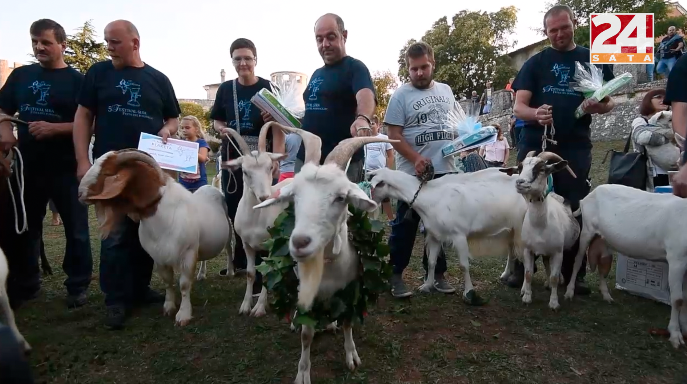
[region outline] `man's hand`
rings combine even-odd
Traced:
[[[85,161],[78,161],[77,168],[77,178],[80,182],[82,179],[89,170],[91,166],[90,162],[87,160]]]
[[[5,151],[9,151],[13,147],[17,145],[17,140],[13,133],[12,125],[8,121],[0,126],[0,150]]]
[[[673,194],[679,197],[686,198],[687,196],[687,166],[682,166],[678,172],[672,178],[672,182]]]
[[[29,133],[37,140],[42,140],[51,137],[58,133],[58,129],[54,124],[43,121],[36,121],[28,123]]]
[[[597,114],[605,112],[605,99],[600,102],[592,99],[585,99],[582,104],[582,110],[587,113],[592,114]]]
[[[271,121],[275,121],[271,114],[265,111],[261,111],[261,116],[264,122],[266,123]]]
[[[350,131],[352,137],[370,136],[372,132],[370,125],[368,122],[361,118],[356,118],[356,119],[351,126]]]
[[[553,123],[552,112],[552,108],[550,105],[544,104],[537,109],[535,115],[537,120],[539,124],[543,126],[550,125]]]
[[[171,135],[171,133],[167,127],[163,127],[158,133],[158,137],[159,135],[162,139],[163,143],[167,144],[167,140]]]
[[[427,165],[431,164],[431,160],[427,158],[421,156],[419,157],[418,157],[414,164],[416,175],[418,176],[422,175],[425,171]]]

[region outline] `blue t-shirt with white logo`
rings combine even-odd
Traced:
[[[78,100],[79,104],[89,109],[95,115],[95,140],[93,152],[94,159],[109,151],[138,147],[141,132],[157,135],[164,125],[165,120],[180,117],[180,108],[173,87],[167,76],[147,64],[142,67],[127,67],[117,70],[113,65],[111,60],[94,64],[87,72]]]
[[[555,139],[563,146],[579,146],[591,148],[591,136],[590,127],[592,120],[591,115],[587,114],[579,119],[574,118],[574,111],[584,100],[583,94],[571,88],[571,84],[574,80],[576,62],[580,62],[588,66],[590,59],[590,50],[581,46],[576,46],[572,51],[559,51],[549,47],[536,54],[525,62],[512,85],[512,89],[516,91],[524,90],[532,92],[530,107],[537,108],[545,104],[552,106],[552,112],[555,130]],[[520,140],[527,145],[540,145],[544,127],[540,125],[535,121],[525,121]],[[608,65],[601,65],[604,81],[609,81],[614,78],[612,68]]]

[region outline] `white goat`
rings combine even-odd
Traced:
[[[220,270],[220,276],[225,277],[230,277],[234,276],[234,271],[233,260],[235,249],[235,233],[233,229],[230,232],[230,236],[229,240],[225,249],[227,254],[226,274],[223,274]],[[200,261],[198,274],[196,279],[199,281],[206,279],[207,269],[207,261]],[[213,178],[212,186],[220,190],[221,192],[221,175],[219,174]]]
[[[501,278],[505,279],[512,273],[514,253],[520,253],[520,233],[527,206],[523,198],[515,190],[515,178],[492,168],[476,172],[449,175],[427,182],[418,195],[412,207],[420,216],[424,224],[427,235],[425,242],[428,255],[428,268],[427,279],[419,289],[428,293],[434,285],[434,273],[439,252],[442,243],[452,243],[459,255],[461,265],[464,271],[464,298],[471,301],[475,292],[469,273],[469,260],[474,257],[508,254],[508,261]],[[384,168],[370,172],[374,175],[371,181],[373,198],[377,203],[388,197],[409,203],[420,186],[420,181],[414,176],[398,171]]]
[[[272,127],[277,127],[273,132],[273,136],[283,141],[283,130],[288,130],[301,135],[306,146],[306,160],[319,162],[321,143],[320,138],[308,132],[283,126],[275,122],[268,122],[262,127],[258,141],[258,151],[251,152],[245,140],[234,130],[229,127],[229,132],[238,144],[241,154],[237,159],[230,160],[224,163],[233,170],[240,167],[243,173],[243,193],[235,215],[235,225],[237,234],[241,237],[247,260],[247,280],[245,296],[238,313],[257,317],[266,315],[267,288],[263,285],[256,305],[251,309],[253,290],[253,283],[255,279],[255,257],[257,251],[267,251],[262,244],[271,237],[267,230],[283,210],[287,207],[288,203],[276,204],[268,209],[254,210],[254,206],[266,200],[279,189],[291,183],[294,179],[287,179],[273,186],[272,181],[273,162],[286,158],[286,154],[266,152],[266,139],[268,130]]]
[[[13,311],[10,305],[6,289],[7,278],[9,274],[8,263],[5,254],[0,247],[0,309],[2,312],[6,324],[11,330],[20,346],[27,352],[31,350],[31,347],[19,331],[16,325]]]
[[[531,284],[534,265],[534,255],[542,256],[547,278],[545,285],[551,288],[549,307],[554,310],[560,308],[558,297],[558,288],[563,257],[563,251],[571,248],[575,243],[580,231],[579,224],[574,217],[569,204],[561,196],[551,192],[547,194],[547,179],[553,173],[566,169],[575,177],[574,172],[569,168],[568,163],[556,154],[549,152],[543,152],[534,157],[535,151],[530,151],[518,167],[504,169],[500,171],[510,174],[514,172],[520,172],[514,188],[528,201],[528,207],[523,223],[521,237],[524,246],[523,253],[525,276],[521,293],[523,303],[528,304],[532,302],[532,293]],[[550,159],[558,162],[551,164],[546,164]]]
[[[167,286],[164,307],[165,314],[171,314],[176,310],[174,283],[174,273],[177,268],[180,272],[181,305],[176,315],[176,324],[184,326],[192,319],[192,308],[190,294],[197,262],[211,259],[219,255],[226,246],[232,229],[223,195],[218,189],[206,185],[192,193],[163,171],[152,157],[141,151],[128,149],[119,151],[111,151],[98,158],[83,178],[79,187],[79,198],[82,202],[95,205],[103,239],[107,237],[113,226],[125,215],[140,223],[138,233],[141,246],[155,262],[157,271]]]
[[[582,214],[582,227],[580,237],[580,247],[576,257],[572,275],[565,296],[566,300],[574,297],[574,283],[585,253],[592,240],[598,241],[597,236],[610,248],[629,257],[653,261],[667,261],[669,268],[669,281],[671,308],[671,315],[668,327],[671,344],[676,348],[685,344],[681,331],[687,333],[687,302],[685,273],[687,269],[687,238],[684,234],[682,223],[687,214],[687,201],[671,194],[656,194],[621,185],[605,184],[597,187],[580,202],[580,208],[574,215]]]
[[[378,207],[358,185],[349,181],[344,171],[349,159],[363,145],[374,142],[399,142],[375,137],[359,137],[344,140],[328,155],[321,167],[318,162],[308,161],[295,176],[291,184],[281,189],[278,197],[269,199],[254,207],[261,208],[294,202],[295,225],[290,238],[289,247],[291,255],[297,263],[299,283],[298,305],[306,310],[310,309],[315,299],[326,300],[332,297],[335,292],[344,288],[357,277],[360,259],[348,236],[347,219],[349,215],[348,205],[352,203],[356,208],[369,212],[373,211]],[[303,325],[301,333],[302,349],[295,384],[310,383],[310,348],[315,331],[312,326]],[[346,362],[349,369],[354,370],[356,366],[361,364],[352,336],[352,326],[350,321],[344,321],[343,327]],[[304,138],[307,152],[308,144]]]

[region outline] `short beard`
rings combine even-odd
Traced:
[[[411,80],[411,83],[415,88],[420,89],[429,89],[433,81],[433,77],[431,77],[428,82],[424,85],[419,84],[414,82]]]

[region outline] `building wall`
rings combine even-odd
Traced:
[[[12,70],[23,65],[23,64],[15,62],[10,67],[10,63],[6,60],[0,60],[0,88],[4,85]]]
[[[211,84],[204,87],[207,93],[207,99],[210,100],[215,100],[218,89],[220,85],[221,84]]]
[[[296,110],[304,110],[305,106],[302,96],[307,87],[308,81],[308,75],[302,73],[290,71],[278,71],[280,72],[275,72],[270,75],[271,81],[279,87],[285,95],[290,95],[295,105],[286,106]]]

